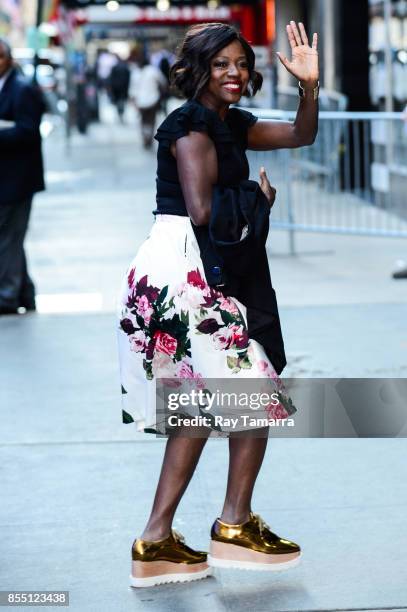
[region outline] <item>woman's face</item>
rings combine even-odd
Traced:
[[[236,103],[246,90],[249,82],[249,75],[248,62],[241,44],[237,39],[222,49],[212,58],[210,63],[211,69],[211,75],[206,90],[219,100],[225,103],[230,104]]]

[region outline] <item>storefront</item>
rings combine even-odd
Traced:
[[[393,110],[398,111],[403,110],[407,103],[407,0],[397,0],[385,2],[381,0],[370,0],[369,5],[369,62],[370,92],[372,103],[377,110]]]
[[[141,51],[151,57],[163,50],[173,55],[188,26],[196,23],[216,21],[235,25],[253,46],[256,54],[256,66],[262,71],[265,80],[263,88],[256,100],[257,106],[270,106],[271,99],[270,72],[270,43],[274,38],[275,27],[274,0],[261,0],[254,2],[229,3],[224,1],[217,6],[195,2],[187,7],[184,3],[172,2],[166,10],[160,10],[154,2],[148,6],[142,2],[122,2],[112,10],[104,3],[81,1],[82,8],[77,8],[78,4],[77,0],[67,0],[61,4],[60,12],[66,21],[68,14],[75,23],[75,31],[81,31],[81,36],[76,36],[76,43],[81,42],[82,48],[86,48],[89,65],[93,65],[101,49],[107,49],[126,58],[136,50]]]

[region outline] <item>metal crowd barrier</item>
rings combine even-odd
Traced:
[[[277,198],[271,213],[272,228],[289,230],[290,248],[293,253],[295,231],[325,232],[393,237],[407,237],[407,117],[401,113],[345,112],[320,112],[318,137],[313,145],[296,149],[285,149],[263,152],[247,151],[252,178],[258,180],[259,166],[264,165],[271,183],[277,190]],[[296,112],[259,109],[249,109],[262,119],[284,120],[293,121]]]

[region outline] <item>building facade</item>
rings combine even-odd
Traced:
[[[348,97],[349,103],[348,109],[356,111],[371,110],[401,110],[407,105],[407,0],[359,0],[355,2],[339,0],[276,0],[276,49],[289,53],[285,32],[285,25],[292,19],[304,21],[310,34],[316,30],[319,34],[319,42],[321,73],[321,85],[326,89],[342,92]],[[278,66],[278,82],[293,85],[293,81],[282,67]]]

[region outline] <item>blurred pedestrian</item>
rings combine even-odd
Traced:
[[[245,38],[232,25],[219,23],[196,24],[186,32],[178,57],[171,69],[171,82],[187,100],[168,115],[157,129],[156,221],[123,278],[118,310],[118,334],[124,423],[133,423],[138,430],[153,434],[170,432],[150,516],[144,529],[133,542],[131,586],[142,587],[171,582],[195,580],[210,575],[210,566],[274,571],[295,566],[301,557],[300,546],[272,532],[261,516],[251,511],[252,490],[264,458],[269,433],[268,424],[275,424],[274,418],[285,420],[296,411],[279,377],[286,363],[275,292],[271,285],[266,248],[270,210],[275,198],[275,189],[270,185],[264,168],[260,168],[260,182],[250,181],[246,149],[266,151],[312,145],[317,134],[319,81],[317,34],[309,42],[304,26],[291,21],[286,29],[293,59],[277,54],[282,64],[299,82],[299,103],[295,122],[263,121],[248,111],[235,107],[243,95],[251,99],[261,87],[264,78],[255,68],[255,53]],[[229,469],[226,495],[222,512],[214,522],[208,537],[211,553],[192,549],[172,526],[174,514],[196,468],[209,434],[219,431],[229,434]],[[241,419],[241,403],[231,404],[239,427],[223,421],[221,397],[208,419],[206,393],[214,399],[220,388],[213,378],[224,379],[234,385],[257,378],[260,385],[270,383],[277,393],[278,403],[251,407],[261,422],[248,431]],[[161,411],[156,397],[162,399],[160,381],[166,380],[170,410],[182,408],[177,417]],[[178,393],[183,382],[190,385],[191,393]],[[196,404],[191,395],[202,390],[204,397]],[[140,479],[151,477],[140,473]]]
[[[95,66],[90,66],[86,68],[85,77],[85,91],[86,103],[88,111],[88,115],[89,121],[99,121],[99,96],[97,84],[97,77],[95,69]]]
[[[73,69],[72,80],[75,90],[75,116],[76,126],[80,134],[86,134],[88,127],[90,115],[86,93],[87,78],[86,74],[87,68],[87,63],[86,54],[81,50],[76,50],[73,54]]]
[[[33,85],[24,80],[13,66],[12,49],[5,39],[0,38],[0,229],[0,314],[15,314],[20,306],[29,311],[36,309],[34,284],[28,274],[26,258],[23,245],[28,225],[33,196],[37,192],[45,189],[41,146],[40,123],[45,107],[41,92]]]
[[[176,55],[164,48],[162,48],[151,55],[150,61],[152,65],[156,66],[161,71],[164,76],[166,80],[167,85],[165,90],[161,97],[160,104],[160,108],[166,117],[168,113],[168,102],[170,95],[170,69],[172,65],[176,59]]]
[[[156,118],[157,113],[160,107],[161,98],[165,94],[168,85],[165,77],[161,71],[156,67],[150,64],[147,57],[143,56],[139,61],[140,70],[133,72],[130,88],[130,96],[140,114],[140,118],[143,147],[147,149],[152,147]]]
[[[123,119],[125,108],[129,93],[130,75],[130,70],[127,62],[122,59],[123,58],[118,57],[117,62],[112,68],[109,79],[109,90],[112,103],[116,106],[120,121],[123,122]]]
[[[112,67],[116,64],[118,60],[117,56],[111,53],[105,49],[103,49],[98,52],[98,56],[96,62],[96,66],[97,82],[99,90],[104,90],[108,89],[109,77],[111,73]]]

